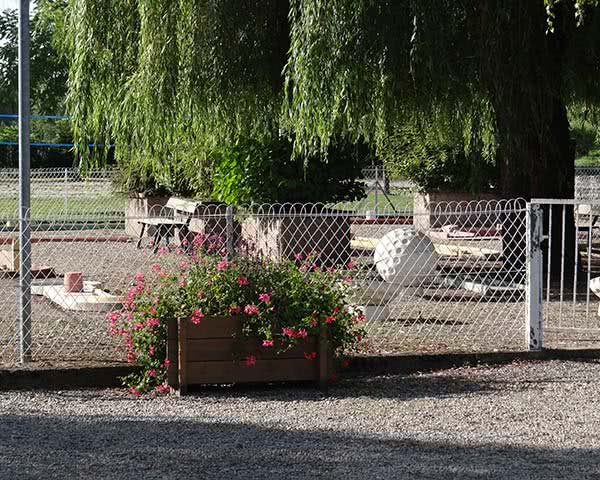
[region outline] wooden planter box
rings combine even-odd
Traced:
[[[242,317],[215,317],[203,317],[201,324],[193,324],[190,319],[172,320],[168,321],[168,341],[167,356],[170,362],[167,379],[170,386],[179,390],[180,394],[185,394],[189,385],[227,384],[312,381],[318,382],[321,389],[326,389],[328,381],[333,370],[333,361],[328,347],[327,330],[323,329],[319,338],[309,337],[291,349],[279,355],[276,354],[276,347],[261,347],[262,340],[242,338],[241,333]],[[253,366],[246,365],[245,360],[250,354],[256,356],[256,362]],[[313,360],[306,360],[304,352],[317,352],[317,357]]]

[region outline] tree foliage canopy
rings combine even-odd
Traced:
[[[70,61],[69,95],[77,139],[83,143],[92,138],[116,142],[118,155],[139,170],[155,171],[174,162],[203,162],[201,152],[220,144],[247,138],[289,137],[300,158],[327,151],[339,139],[354,141],[363,139],[381,149],[389,137],[408,126],[414,131],[435,129],[443,138],[462,137],[465,157],[474,164],[493,157],[498,159],[506,192],[518,193],[540,189],[530,174],[533,163],[545,169],[567,154],[568,134],[564,105],[574,102],[598,103],[600,92],[600,13],[596,0],[418,0],[69,0],[63,38]],[[566,183],[556,187],[565,194],[571,187]]]

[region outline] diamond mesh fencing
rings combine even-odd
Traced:
[[[83,215],[89,217],[96,214],[124,215],[127,198],[115,188],[114,178],[116,173],[115,169],[110,169],[97,170],[84,173],[72,168],[52,168],[48,169],[31,169],[31,218],[45,219],[66,216]],[[19,180],[19,169],[0,169],[0,217],[14,217],[18,210]]]
[[[577,166],[575,169],[575,199],[600,199],[600,167],[586,166]]]
[[[127,214],[108,211],[91,215],[57,215],[32,221],[31,260],[32,287],[30,329],[32,361],[41,363],[123,361],[116,338],[111,335],[107,313],[121,306],[137,272],[150,272],[157,259],[193,263],[202,252],[234,256],[251,255],[294,262],[308,277],[316,269],[334,272],[349,285],[348,307],[364,313],[367,336],[357,348],[357,354],[525,350],[525,202],[520,200],[429,205],[430,209],[416,217],[382,207],[377,214],[348,209],[343,205],[271,205],[230,207],[171,198],[163,205],[129,208]],[[18,363],[21,342],[18,268],[19,262],[18,221],[7,217],[0,224],[0,364],[11,365]]]

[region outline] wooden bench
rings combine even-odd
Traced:
[[[171,197],[167,202],[163,208],[171,210],[171,216],[156,216],[138,220],[141,225],[141,229],[136,248],[140,248],[147,227],[153,226],[155,230],[153,238],[154,250],[155,254],[158,250],[160,242],[163,239],[167,247],[174,236],[177,228],[181,241],[187,236],[192,218],[196,212],[200,203],[195,201],[175,197]]]

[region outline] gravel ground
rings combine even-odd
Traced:
[[[600,477],[600,361],[562,362],[517,363],[502,367],[454,369],[435,373],[355,379],[340,382],[326,398],[309,388],[211,389],[181,399],[175,396],[134,398],[122,390],[0,392],[0,478],[177,478],[312,479],[316,478],[373,479],[440,479],[461,478],[588,479]]]

